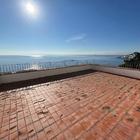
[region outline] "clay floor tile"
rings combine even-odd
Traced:
[[[60,119],[59,114],[58,116],[57,112],[55,112],[51,114],[54,120],[56,121]]]
[[[18,132],[17,131],[9,135],[9,139],[12,140],[18,140]]]
[[[55,124],[53,124],[50,126],[53,132],[54,137],[55,137],[62,131],[60,130],[58,125],[54,123]]]
[[[15,113],[14,115],[10,115],[10,124],[16,121],[17,121],[17,115]]]
[[[67,140],[64,135],[65,134],[61,133],[57,136],[57,140]]]
[[[22,112],[18,112],[17,116],[18,120],[21,119],[25,118],[24,117],[24,113]]]
[[[42,130],[43,128],[41,123],[39,122],[41,121],[37,121],[33,123],[34,127],[35,127],[35,131],[38,132]]]
[[[30,140],[38,140],[38,138],[36,134],[33,135],[28,137],[29,139]]]
[[[20,129],[26,126],[25,119],[24,118],[19,120],[18,121],[18,129]]]
[[[7,137],[2,138],[2,140],[9,140],[9,136],[5,136]]]
[[[45,136],[48,138],[46,139],[51,139],[55,136],[54,133],[54,132],[51,127],[46,127],[48,128],[44,128]]]
[[[127,133],[123,131],[118,127],[117,127],[110,133],[111,137],[115,140],[119,140],[117,139],[122,140],[120,139],[124,140],[128,140],[130,138],[128,134],[129,133]]]
[[[19,129],[17,130],[18,134],[19,140],[28,139],[28,132],[26,127],[21,128],[23,129]]]
[[[69,129],[72,134],[76,139],[82,135],[83,132],[84,134],[84,129],[80,123],[77,123],[75,124]]]
[[[60,129],[62,132],[65,128],[66,129],[67,126],[66,125],[63,121],[64,120],[58,120],[56,123],[57,125]]]
[[[92,136],[92,140],[103,140],[105,138],[101,137],[102,136],[98,133],[100,132],[98,132],[93,129],[89,131],[88,131],[86,135],[86,137],[87,135],[86,140],[88,140],[89,137],[91,139]]]
[[[18,127],[17,122],[13,122],[12,124],[11,122],[9,129],[10,133],[12,133],[16,131],[17,131]]]
[[[5,126],[1,128],[0,129],[0,139],[1,139],[9,135],[10,131],[9,133],[9,126]]]
[[[38,139],[39,140],[47,140],[47,138],[44,131],[40,131],[42,132],[37,133]]]
[[[66,126],[67,127],[68,127],[73,124],[71,122],[69,118],[70,117],[66,117],[62,119]]]
[[[43,128],[45,128],[49,126],[49,124],[46,118],[44,118],[40,120],[41,123]]]
[[[36,132],[33,124],[29,124],[28,126],[27,124],[27,132],[29,136],[31,136],[35,134]]]
[[[66,130],[65,132],[64,130],[64,135],[66,139],[67,140],[74,140],[74,137],[72,133],[68,130]]]
[[[85,118],[80,121],[80,123],[84,129],[86,131],[90,129],[94,124],[94,122],[88,117]]]
[[[28,125],[32,123],[32,117],[30,116],[26,117],[25,116],[25,121],[26,125]]]
[[[133,140],[140,140],[140,127],[138,127],[133,137]]]

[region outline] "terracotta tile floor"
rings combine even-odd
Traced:
[[[75,77],[59,81],[52,82],[34,86],[22,88],[5,92],[0,92],[0,139],[3,140],[23,140],[27,139],[36,140],[46,140],[50,139],[55,140],[74,140],[72,139],[88,140],[140,140],[140,81],[138,80],[123,77],[99,72],[89,74]]]

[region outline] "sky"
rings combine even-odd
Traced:
[[[104,55],[111,54],[127,54],[136,51],[140,51],[140,0],[0,0],[0,55],[46,55],[55,54],[59,55],[84,54],[99,54]]]

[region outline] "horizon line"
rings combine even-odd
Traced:
[[[85,56],[98,55],[106,56],[104,55],[112,56],[110,55],[116,56],[114,55],[118,56],[121,55],[119,56],[131,54],[129,53],[125,54],[43,54],[45,55],[41,54],[43,55],[35,54],[28,55],[20,54],[0,54],[0,56],[30,56],[33,57],[31,56],[35,57],[34,56],[38,57],[36,56],[40,57],[47,56],[52,56],[54,55],[57,56],[55,55],[60,56],[72,56],[70,55],[82,56],[87,55]]]

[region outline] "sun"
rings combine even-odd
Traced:
[[[36,11],[34,5],[30,3],[27,3],[26,8],[27,12],[28,12],[32,14],[34,14]]]
[[[25,9],[26,13],[33,16],[37,16],[38,12],[37,4],[36,6],[34,3],[29,2],[25,4]]]

